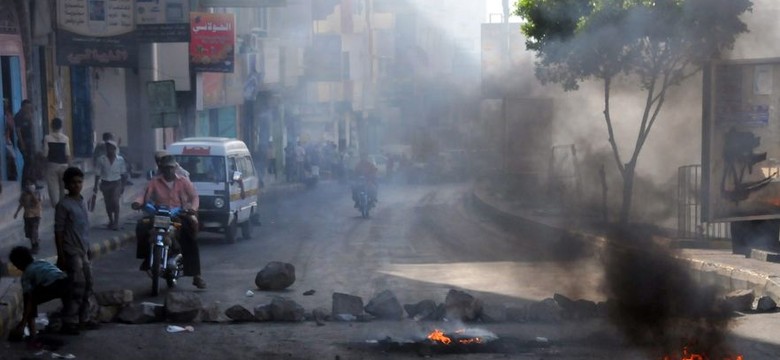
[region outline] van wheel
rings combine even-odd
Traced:
[[[225,233],[225,240],[229,243],[235,243],[237,240],[237,232],[238,228],[237,224],[235,220],[234,220],[230,222],[230,224],[224,229]]]
[[[252,231],[253,227],[251,222],[249,219],[240,225],[241,229],[242,237],[245,239],[251,239],[252,235]]]

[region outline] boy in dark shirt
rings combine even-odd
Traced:
[[[37,306],[57,298],[61,299],[64,308],[68,307],[69,295],[69,282],[66,274],[49,262],[34,259],[29,248],[18,246],[13,248],[9,256],[10,262],[16,267],[23,272],[21,279],[23,294],[23,317],[13,330],[19,341],[26,325],[29,330],[30,340],[34,340],[36,333],[35,320],[37,316]]]
[[[80,328],[88,329],[96,327],[96,322],[89,322],[89,297],[92,291],[93,280],[91,270],[89,251],[89,221],[85,201],[81,194],[83,186],[84,174],[79,168],[70,167],[64,171],[63,180],[68,194],[60,200],[56,207],[54,226],[57,255],[57,266],[65,272],[70,279],[71,289],[70,287],[71,297],[63,315],[63,333],[78,335]]]

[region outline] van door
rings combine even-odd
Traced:
[[[241,185],[243,185],[243,193],[240,193],[237,203],[239,207],[239,222],[248,221],[251,215],[252,207],[257,207],[257,197],[259,189],[259,181],[251,159],[251,155],[245,154],[247,155],[240,155],[234,158],[238,171],[241,172]]]

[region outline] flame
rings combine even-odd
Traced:
[[[686,345],[684,348],[683,346],[682,355],[678,360],[711,360],[708,356],[691,352]],[[744,357],[741,355],[737,355],[734,357],[728,357],[722,360],[744,360]],[[668,355],[663,357],[663,360],[676,360],[676,358]]]
[[[452,344],[452,338],[446,336],[442,330],[438,329],[434,329],[431,333],[428,334],[427,339],[447,345]],[[478,337],[459,339],[456,341],[461,344],[469,344],[482,343],[482,340]],[[458,334],[464,334],[466,329],[461,329],[454,332]]]

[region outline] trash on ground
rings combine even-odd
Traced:
[[[254,292],[250,290],[247,290],[246,295],[248,297],[252,297],[254,294]]]
[[[184,332],[185,331],[189,332],[193,332],[195,327],[191,326],[187,326],[183,327],[174,325],[168,325],[166,329],[167,332],[172,333]]]
[[[53,352],[51,354],[52,358],[63,359],[74,359],[77,357],[74,355],[69,353],[67,354],[61,354]]]
[[[309,296],[314,294],[315,292],[315,290],[313,289],[306,291],[302,294],[305,296]]]

